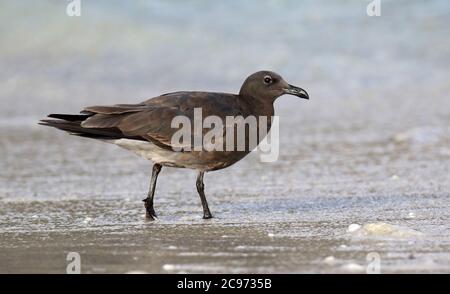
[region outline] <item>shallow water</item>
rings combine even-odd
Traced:
[[[0,148],[2,168],[0,172],[0,272],[66,272],[67,252],[80,252],[82,273],[124,272],[139,271],[154,273],[213,273],[328,272],[343,273],[366,272],[369,252],[379,253],[381,272],[450,272],[450,81],[449,4],[445,1],[421,1],[382,1],[382,16],[376,19],[365,16],[365,1],[307,1],[303,3],[270,1],[256,7],[250,0],[236,12],[237,1],[213,6],[198,1],[138,3],[123,9],[118,1],[84,2],[82,16],[77,19],[66,17],[64,5],[49,1],[36,5],[18,1],[3,1],[0,8],[1,59],[0,64]],[[290,97],[281,97],[276,103],[276,111],[280,118],[280,158],[274,163],[261,163],[257,154],[252,154],[232,167],[205,175],[206,194],[215,219],[203,221],[193,171],[164,168],[159,179],[156,194],[156,210],[160,217],[154,222],[145,221],[142,200],[146,196],[151,164],[113,146],[70,136],[35,124],[49,112],[75,112],[85,105],[138,102],[159,93],[189,89],[236,92],[246,75],[262,68],[277,70],[290,82],[308,90],[312,99],[306,102]],[[370,229],[369,233],[347,231],[353,223]],[[396,229],[395,234],[380,228],[380,222]]]

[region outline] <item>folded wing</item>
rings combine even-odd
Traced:
[[[74,135],[104,140],[125,138],[129,139],[149,141],[163,148],[184,147],[189,146],[172,146],[171,138],[178,129],[171,127],[172,119],[177,116],[186,116],[193,127],[194,109],[199,106],[203,111],[203,116],[210,115],[216,115],[224,119],[226,115],[241,115],[242,111],[236,105],[236,97],[232,94],[192,92],[177,92],[157,97],[138,104],[120,104],[109,106],[92,106],[84,108],[79,115],[57,114],[50,114],[49,118],[56,118],[56,120],[41,120],[41,124],[57,128],[68,132]]]

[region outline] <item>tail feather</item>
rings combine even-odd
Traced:
[[[72,122],[78,121],[82,121],[86,119],[91,116],[93,115],[91,114],[74,114],[76,115],[68,114],[49,114],[47,117],[60,119]]]
[[[82,121],[91,115],[77,115],[55,114],[50,114],[49,117],[58,119],[45,119],[40,121],[39,124],[42,125],[56,128],[57,129],[65,131],[73,135],[95,139],[101,139],[105,140],[110,139],[119,139],[123,138],[139,140],[146,140],[142,137],[128,136],[124,135],[119,129],[115,128],[85,128],[81,126]]]

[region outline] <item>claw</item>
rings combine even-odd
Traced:
[[[153,216],[147,212],[145,218],[147,219],[145,220],[154,221],[155,220]]]
[[[214,217],[209,213],[203,215],[203,219],[210,219]]]

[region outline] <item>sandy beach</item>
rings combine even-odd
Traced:
[[[367,273],[374,256],[379,259],[380,273],[450,273],[450,44],[449,40],[450,6],[446,1],[385,1],[381,17],[371,18],[366,15],[365,1],[350,1],[306,1],[301,4],[271,1],[255,8],[250,0],[237,11],[238,0],[214,5],[195,1],[139,1],[125,8],[117,1],[99,1],[84,4],[81,17],[67,17],[64,2],[45,1],[32,5],[24,1],[7,1],[0,3],[0,57],[0,155],[0,273],[66,273],[68,252],[80,253],[82,273]],[[246,75],[261,69],[275,70],[292,83],[307,89],[311,99],[307,101],[293,97],[281,97],[276,103],[276,113],[280,118],[280,154],[277,162],[261,163],[258,154],[253,154],[229,168],[206,174],[205,185],[214,220],[201,220],[201,204],[195,189],[195,171],[163,168],[157,187],[155,207],[160,217],[154,222],[145,220],[142,199],[146,197],[151,169],[150,163],[114,146],[68,135],[36,124],[51,112],[73,113],[88,105],[124,103],[136,103],[160,94],[180,90],[204,90],[236,93]],[[270,42],[266,39],[269,32],[276,36]]]

